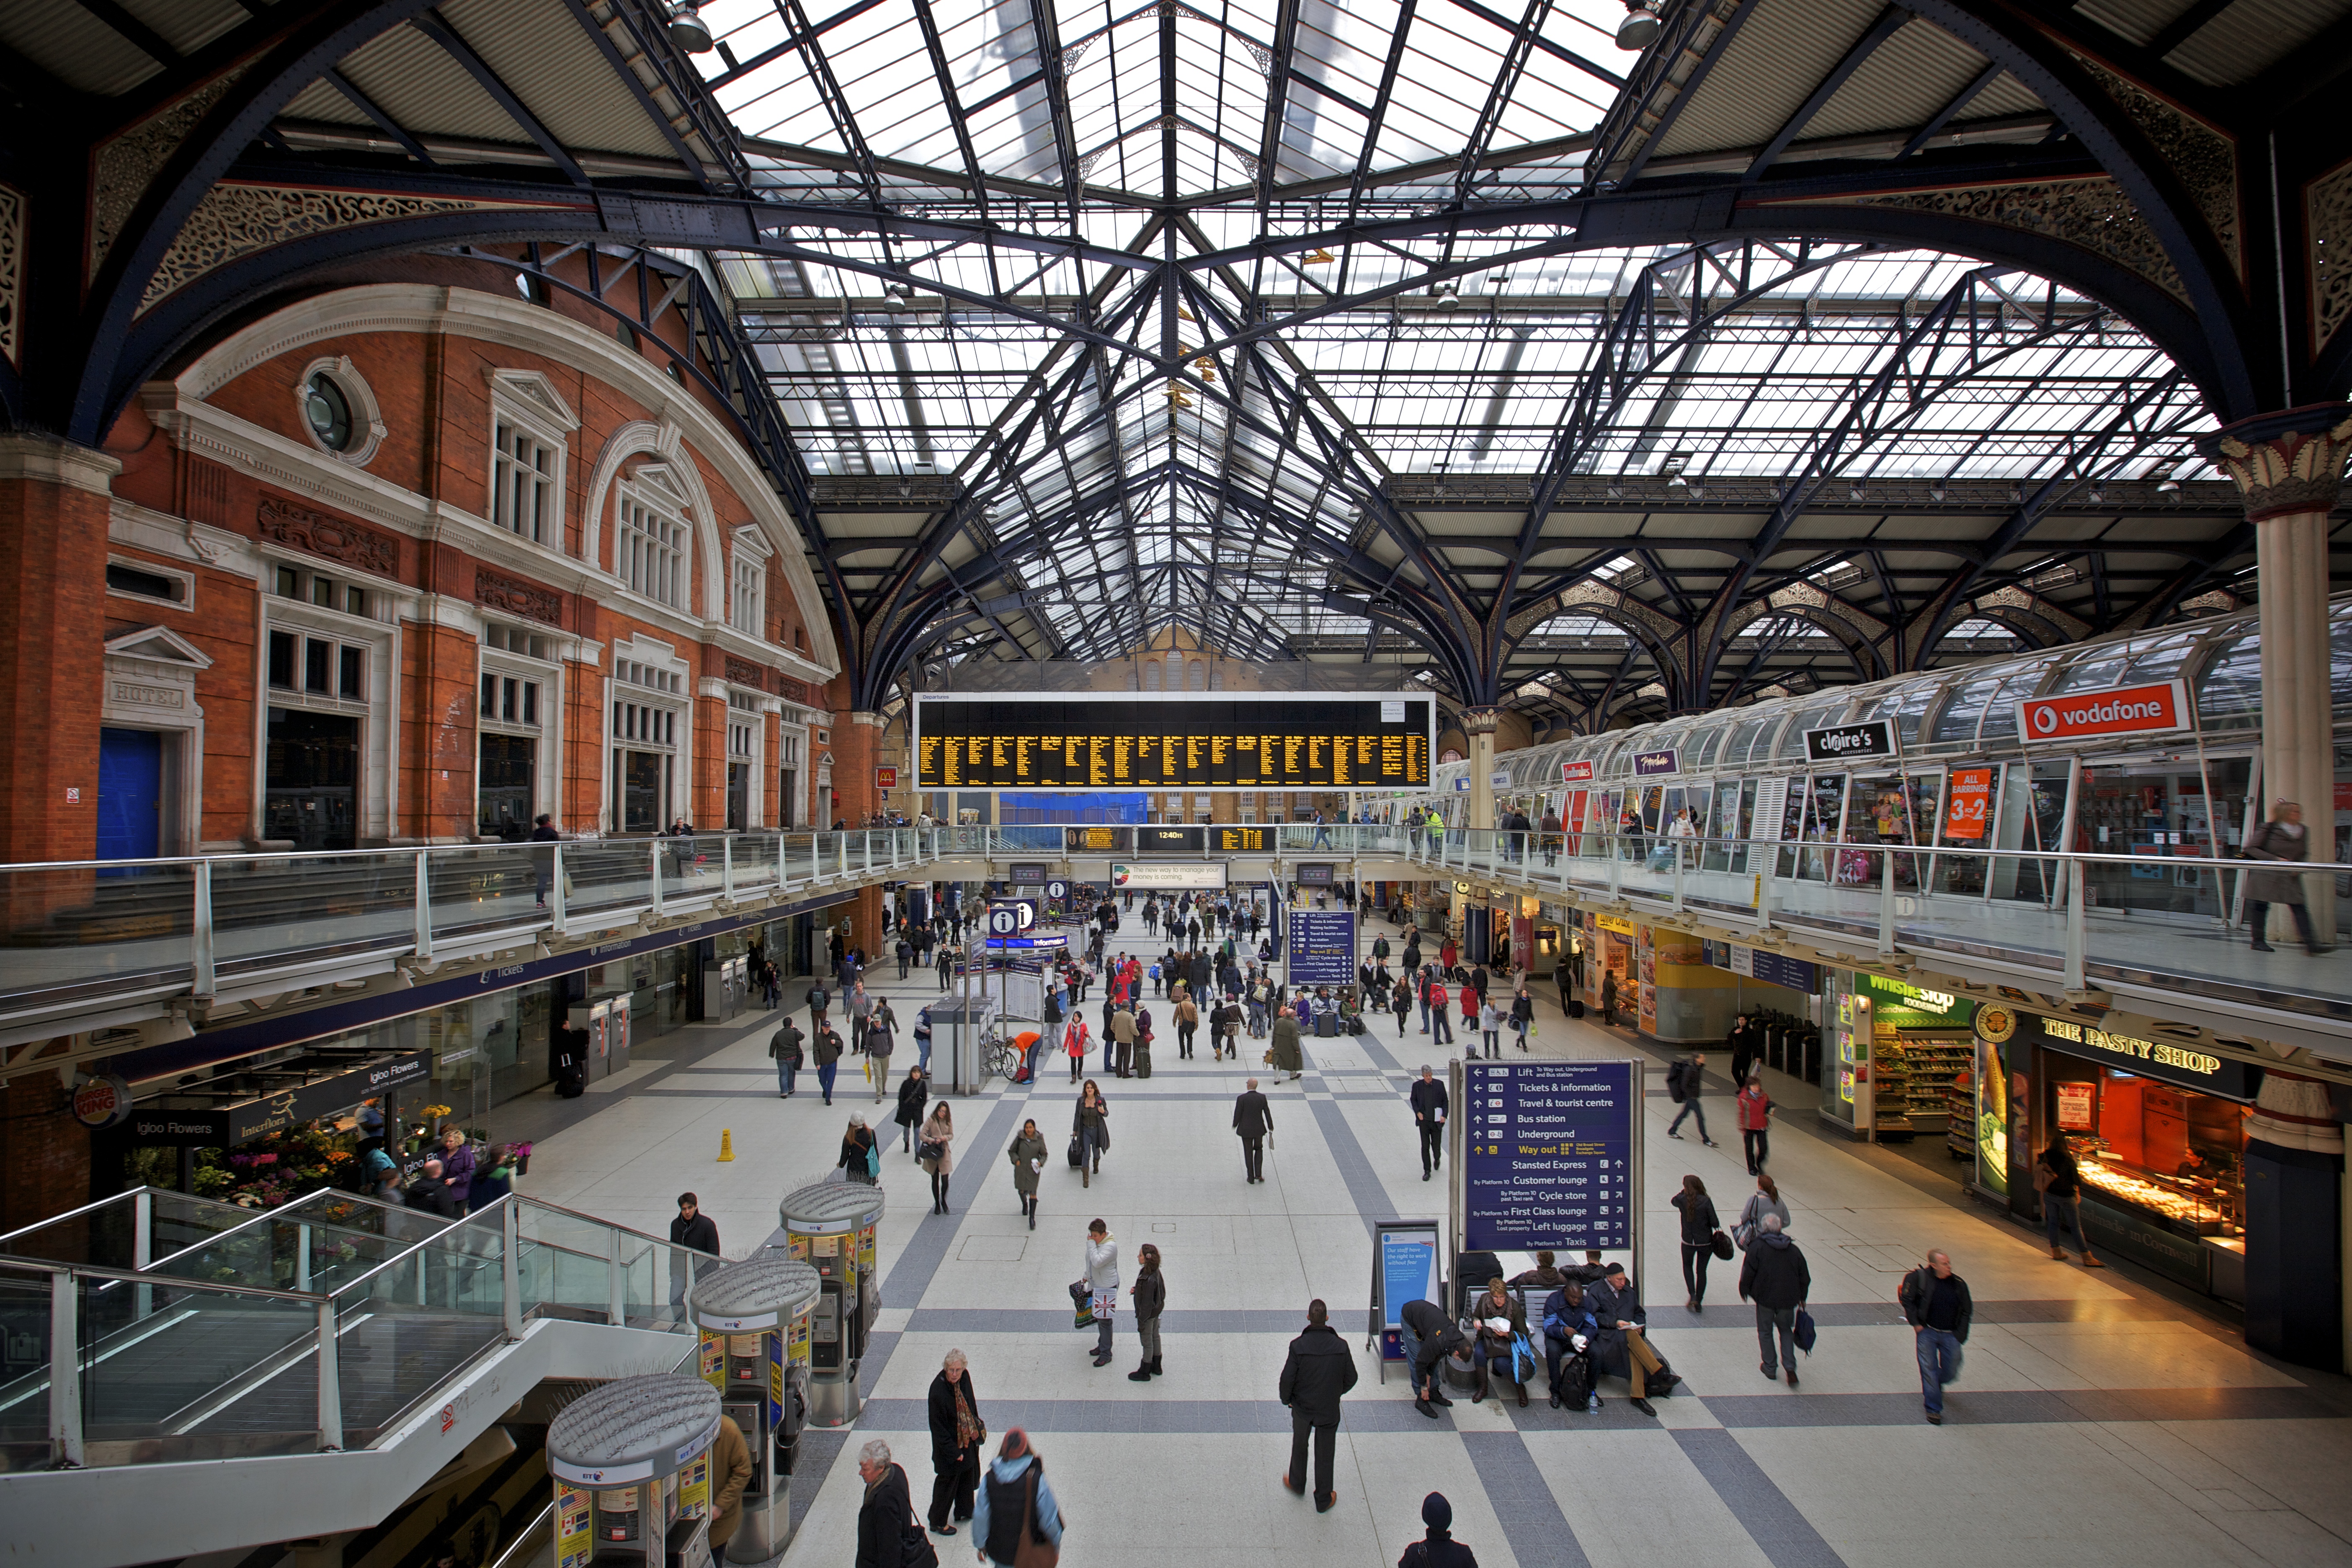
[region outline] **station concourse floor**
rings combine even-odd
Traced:
[[[1113,1142],[1090,1190],[1063,1159],[1074,1099],[1064,1058],[1035,1084],[959,1100],[950,1215],[930,1215],[928,1178],[899,1148],[893,1085],[879,1106],[848,1057],[827,1110],[808,1071],[784,1101],[764,1052],[773,1013],[684,1030],[630,1082],[565,1105],[561,1130],[541,1134],[524,1188],[533,1196],[664,1235],[678,1191],[698,1191],[732,1258],[770,1240],[782,1192],[828,1170],[853,1110],[886,1132],[881,1316],[864,1363],[865,1412],[852,1429],[806,1435],[784,1568],[854,1561],[860,1444],[886,1438],[927,1511],[931,1478],[925,1394],[948,1349],[965,1351],[991,1445],[1014,1424],[1030,1431],[1065,1510],[1066,1564],[1390,1564],[1421,1534],[1421,1500],[1439,1489],[1484,1568],[1981,1564],[2046,1558],[2144,1568],[2352,1563],[2352,1384],[2251,1353],[2233,1329],[2119,1266],[2096,1273],[2049,1259],[2039,1235],[1968,1203],[1955,1179],[1817,1128],[1811,1086],[1770,1074],[1779,1117],[1770,1162],[1811,1268],[1820,1340],[1794,1390],[1759,1376],[1752,1309],[1737,1298],[1737,1261],[1715,1264],[1702,1315],[1685,1310],[1673,1193],[1695,1171],[1729,1222],[1749,1190],[1723,1084],[1704,1103],[1721,1149],[1666,1138],[1665,1053],[1559,1011],[1554,987],[1537,984],[1537,1051],[1620,1047],[1650,1058],[1643,1254],[1634,1272],[1658,1347],[1687,1381],[1644,1418],[1607,1378],[1598,1415],[1549,1410],[1539,1371],[1527,1407],[1461,1398],[1432,1424],[1365,1347],[1371,1221],[1444,1216],[1443,1182],[1423,1183],[1403,1087],[1423,1060],[1444,1069],[1413,1018],[1350,1041],[1307,1041],[1305,1078],[1277,1080],[1244,1035],[1241,1062],[1180,1061],[1163,1000],[1150,1080],[1098,1079],[1112,1107]],[[1344,1405],[1333,1511],[1282,1490],[1290,1425],[1275,1392],[1286,1348],[1317,1295],[1356,1354],[1361,1379]],[[1138,1345],[1122,1310],[1109,1367],[1091,1366],[1092,1332],[1073,1330],[1066,1292],[1093,1216],[1119,1241],[1123,1292],[1146,1240],[1165,1257],[1164,1377],[1132,1384]],[[1975,1326],[1940,1428],[1924,1424],[1911,1342],[1891,1294],[1928,1247],[1948,1249],[1976,1300]],[[1276,1130],[1262,1186],[1245,1185],[1229,1107],[1253,1072],[1271,1100]],[[1051,1150],[1035,1232],[1019,1215],[1004,1150],[1030,1115]],[[932,971],[873,970],[904,1021],[939,993]],[[948,1567],[976,1562],[967,1531],[931,1542]],[[1402,948],[1401,934],[1377,915],[1360,935]],[[1136,915],[1114,940],[1150,960]],[[718,1163],[721,1129],[731,1130],[735,1160]],[[915,1058],[902,1035],[897,1076]]]

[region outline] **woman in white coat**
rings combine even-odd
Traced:
[[[1109,1364],[1112,1359],[1113,1314],[1119,1287],[1117,1245],[1104,1220],[1097,1218],[1090,1223],[1085,1252],[1086,1279],[1098,1336],[1093,1363],[1097,1368]]]

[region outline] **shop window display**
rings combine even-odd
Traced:
[[[2243,1171],[2245,1107],[2216,1097],[2088,1064],[2070,1066],[2052,1082],[2054,1123],[2076,1157],[2086,1197],[2165,1220],[2172,1228],[2200,1237],[2237,1237],[2244,1236]]]

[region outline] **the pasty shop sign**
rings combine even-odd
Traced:
[[[2232,1099],[2251,1101],[2258,1085],[2257,1070],[2249,1064],[2183,1046],[2105,1031],[2076,1021],[2028,1016],[2020,1030],[2021,1038],[2038,1035],[2040,1044],[2123,1071]]]

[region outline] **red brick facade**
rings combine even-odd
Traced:
[[[12,788],[0,796],[0,847],[13,861],[102,854],[97,824],[101,729],[164,730],[176,790],[152,853],[195,853],[279,843],[320,823],[354,843],[461,841],[482,832],[497,783],[509,786],[498,810],[555,810],[567,832],[617,834],[684,815],[705,829],[727,826],[730,762],[751,768],[747,826],[776,824],[786,725],[801,743],[793,824],[829,824],[837,810],[814,790],[824,698],[839,668],[802,539],[719,411],[575,303],[551,308],[483,289],[394,283],[340,288],[206,344],[171,383],[151,384],[97,454],[19,441],[0,471],[0,702],[10,721]],[[494,498],[494,430],[501,417],[536,441],[537,501],[499,517]],[[314,436],[303,394],[323,374],[349,405],[349,439]],[[729,756],[730,725],[752,727],[751,757]],[[761,603],[738,602],[738,556]],[[132,591],[108,591],[110,556]]]

